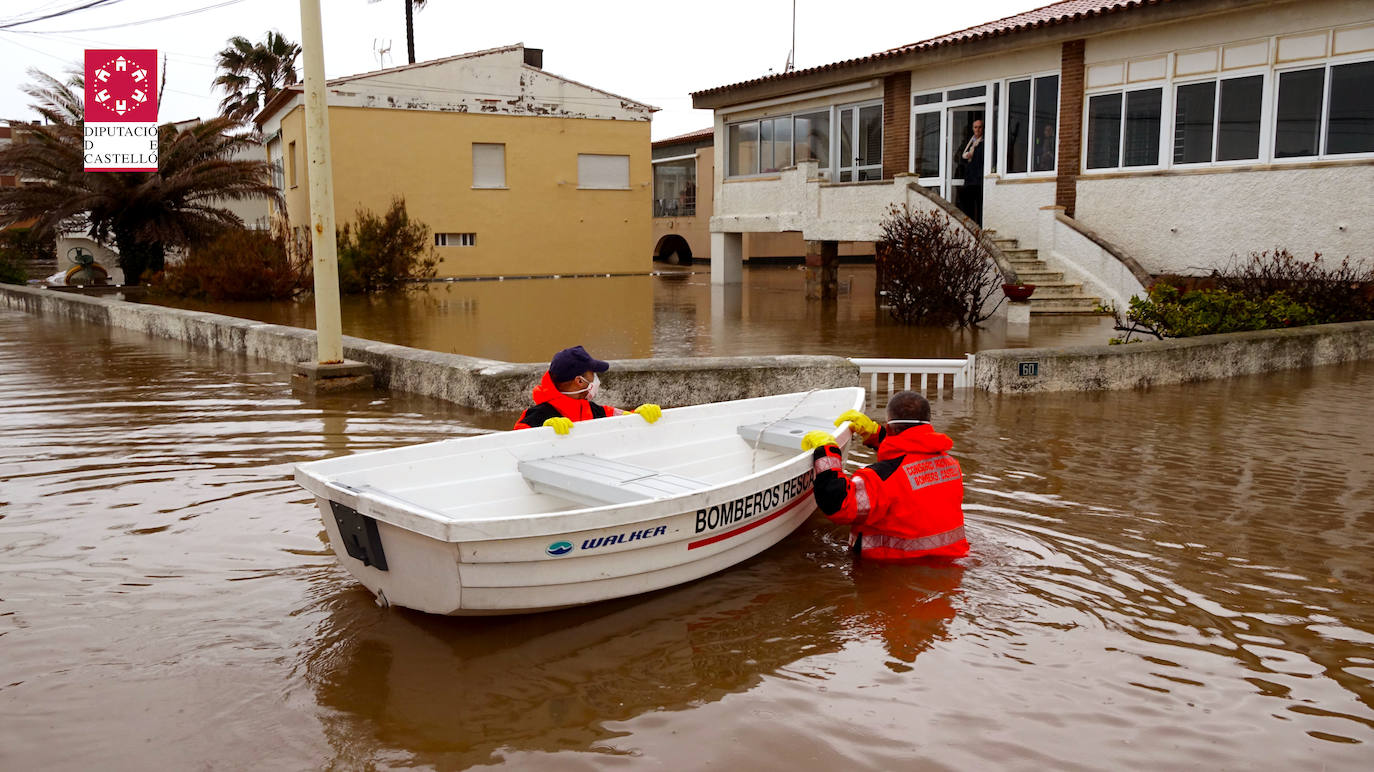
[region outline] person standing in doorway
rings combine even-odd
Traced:
[[[975,119],[972,124],[972,134],[960,156],[965,161],[963,183],[956,204],[968,217],[981,227],[982,223],[984,162],[984,123],[982,119]]]

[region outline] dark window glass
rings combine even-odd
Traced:
[[[1324,81],[1325,74],[1322,68],[1280,73],[1275,133],[1275,158],[1314,156],[1318,154]]]
[[[881,105],[864,106],[859,109],[859,133],[857,137],[857,166],[880,166],[882,162],[882,129],[883,109]],[[880,171],[873,175],[863,175],[860,179],[880,179]]]
[[[1106,94],[1090,97],[1089,102],[1088,114],[1087,169],[1114,168],[1119,165],[1119,152],[1121,129],[1122,94]]]
[[[777,170],[772,164],[773,158],[773,121],[765,120],[760,123],[759,161],[759,172],[770,172]]]
[[[993,83],[992,88],[992,103],[993,101],[991,120],[986,123],[985,136],[989,138],[989,173],[996,173],[998,169],[998,132],[996,128],[999,124],[1000,96],[1000,83]]]
[[[1222,80],[1218,116],[1217,161],[1258,159],[1259,155],[1261,112],[1263,93],[1263,75]]]
[[[1055,167],[1055,155],[1058,100],[1058,75],[1036,78],[1034,84],[1033,149],[1032,170],[1037,171],[1052,171]]]
[[[951,101],[961,99],[983,96],[986,94],[986,86],[974,86],[959,89],[951,90],[947,92],[948,97]]]
[[[1173,162],[1178,164],[1211,162],[1216,90],[1216,81],[1177,86],[1176,94]]]
[[[1331,71],[1331,99],[1328,119],[1327,142],[1327,153],[1334,154],[1369,152],[1374,151],[1374,61],[1332,66]]]
[[[754,122],[729,126],[728,143],[729,163],[728,174],[732,176],[753,174],[757,172],[758,154],[758,140],[759,124]]]
[[[940,136],[941,112],[929,112],[915,114],[915,161],[914,166],[916,174],[920,177],[934,177],[939,175],[940,151]]]
[[[1159,153],[1159,138],[1161,122],[1162,88],[1157,88],[1126,93],[1126,111],[1123,144],[1123,167],[1156,165],[1160,162]]]
[[[942,101],[942,93],[934,93],[917,95],[913,97],[913,105],[917,106],[929,104],[938,103]]]
[[[1031,99],[1031,80],[1015,81],[1008,84],[1008,100],[1007,143],[1008,155],[1006,172],[1011,173],[1027,172],[1028,167],[1028,158]]]
[[[819,171],[823,174],[827,172],[829,167],[830,128],[829,111],[795,116],[795,146],[794,157],[797,162],[812,160],[817,161]]]

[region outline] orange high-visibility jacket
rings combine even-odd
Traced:
[[[962,508],[963,491],[961,466],[948,453],[953,441],[927,424],[913,426],[898,434],[884,437],[878,449],[879,461],[849,476],[843,471],[840,450],[832,444],[815,449],[815,500],[823,512],[834,522],[852,525],[851,540],[861,558],[883,560],[905,560],[928,556],[961,557],[968,553]]]
[[[519,429],[543,426],[544,422],[551,418],[561,416],[575,422],[610,416],[620,415],[627,412],[614,407],[599,405],[586,399],[565,395],[558,391],[553,383],[550,375],[546,371],[539,385],[533,389],[531,395],[535,405],[525,410],[512,428]]]

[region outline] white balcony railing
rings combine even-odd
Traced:
[[[928,396],[942,397],[956,389],[972,387],[976,355],[969,354],[963,359],[907,359],[885,358],[853,358],[849,360],[860,368],[860,384],[866,386],[868,408],[882,406],[892,394],[900,390],[913,390]]]

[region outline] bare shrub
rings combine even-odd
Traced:
[[[1260,300],[1281,292],[1293,300],[1312,309],[1317,323],[1343,322],[1374,318],[1374,304],[1370,298],[1370,289],[1374,284],[1374,268],[1365,268],[1362,260],[1353,263],[1348,256],[1338,264],[1324,262],[1319,252],[1310,261],[1294,257],[1286,248],[1271,251],[1253,252],[1246,258],[1234,257],[1230,263],[1214,274],[1217,288],[1238,293],[1253,300]]]
[[[274,300],[292,298],[309,284],[309,261],[293,251],[280,235],[238,228],[228,229],[204,246],[195,248],[181,261],[169,265],[149,279],[154,291],[177,296],[217,301],[234,300]]]
[[[892,205],[880,225],[882,236],[875,247],[879,290],[885,294],[892,318],[905,324],[974,326],[990,317],[1000,303],[988,307],[988,301],[999,286],[1000,275],[992,259],[972,235],[955,225],[947,213],[933,210],[912,211],[909,207]]]

